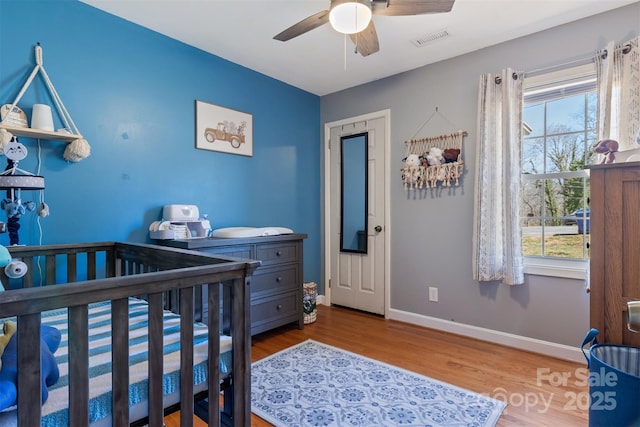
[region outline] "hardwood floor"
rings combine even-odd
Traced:
[[[505,401],[508,405],[499,421],[497,426],[586,426],[588,416],[588,386],[585,378],[588,373],[585,364],[575,363],[408,324],[344,308],[319,306],[317,321],[300,330],[292,325],[252,337],[252,360],[255,361],[308,339],[331,345]],[[261,427],[272,425],[252,414],[252,426]],[[178,418],[174,416],[166,419],[166,427],[179,426]]]

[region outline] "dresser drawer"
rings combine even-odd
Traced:
[[[273,328],[277,326],[289,323],[298,319],[301,308],[301,302],[298,297],[299,293],[294,292],[276,295],[258,300],[252,303],[251,310],[251,316],[252,334]]]
[[[291,264],[286,266],[276,267],[258,268],[254,274],[251,284],[251,289],[252,297],[259,297],[264,294],[277,293],[291,291],[297,291],[303,284],[298,282],[298,264]]]
[[[231,246],[217,247],[205,248],[199,250],[202,252],[204,252],[238,258],[251,259],[251,246],[241,246]]]
[[[276,264],[280,263],[295,262],[299,260],[298,251],[298,245],[295,243],[281,243],[279,244],[261,244],[256,246],[256,259],[262,260],[262,265]]]

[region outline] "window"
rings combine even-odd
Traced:
[[[584,166],[593,162],[595,155],[592,148],[597,139],[597,101],[595,64],[587,64],[580,67],[524,78],[524,95],[522,159],[522,246],[528,264],[562,260],[585,261],[589,256],[587,246],[589,238],[590,214],[588,202],[589,192],[589,175]]]

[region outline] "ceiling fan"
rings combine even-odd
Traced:
[[[365,57],[379,51],[378,39],[374,24],[371,19],[372,15],[397,16],[403,16],[450,12],[455,0],[331,0],[330,8],[312,15],[295,24],[276,35],[274,39],[284,41],[294,38],[329,22],[338,32],[349,34],[356,47],[356,51]]]

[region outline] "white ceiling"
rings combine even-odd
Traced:
[[[273,36],[297,22],[315,13],[329,8],[330,0],[80,0],[85,3],[203,50],[315,94],[324,95],[459,55],[575,20],[633,3],[639,0],[456,0],[450,13],[413,16],[373,16],[380,44],[380,51],[367,57],[354,53],[351,41],[343,36],[335,31],[327,24],[286,42],[274,40]],[[417,48],[410,40],[423,37],[445,29],[450,35]]]

